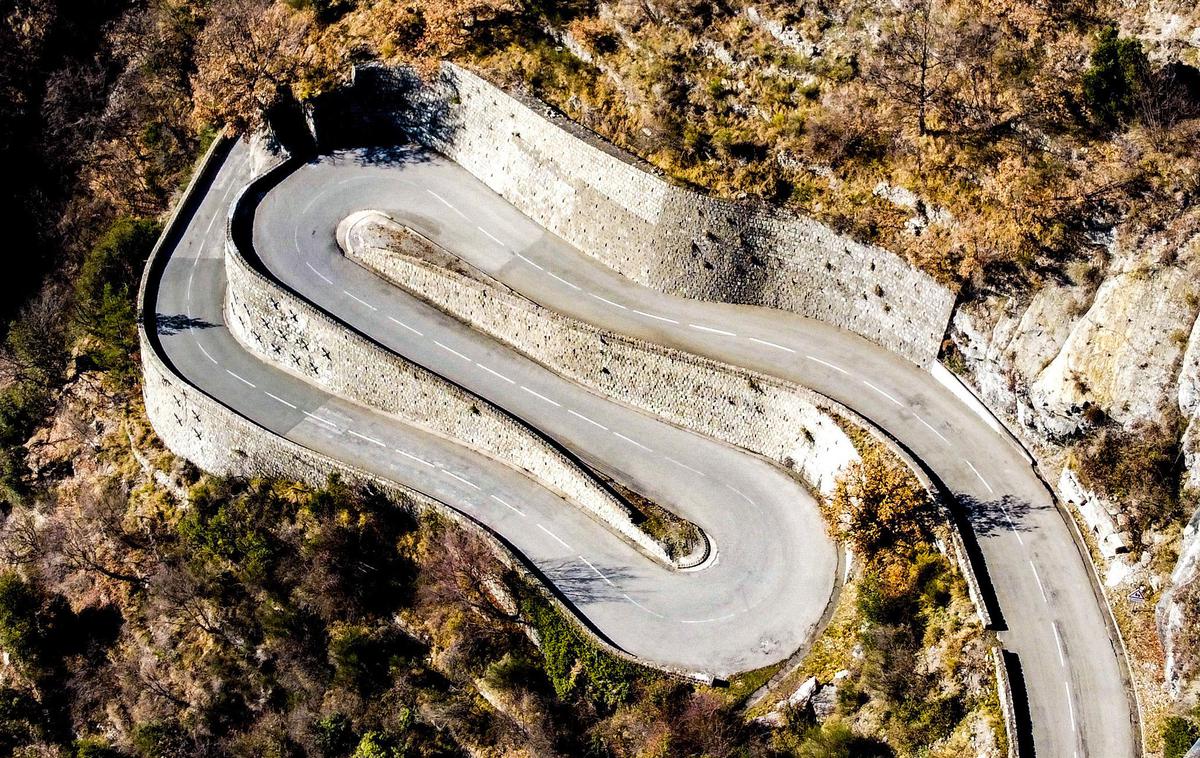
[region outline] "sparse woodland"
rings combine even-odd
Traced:
[[[377,495],[330,484],[318,492],[286,482],[234,482],[205,478],[158,447],[140,409],[133,295],[160,221],[195,160],[223,126],[248,132],[338,84],[354,61],[380,58],[430,71],[446,56],[531,92],[680,181],[717,194],[784,205],[900,254],[968,299],[1099,277],[1112,230],[1183,240],[1197,231],[1200,181],[1200,52],[1181,37],[1130,34],[1151,12],[1149,4],[1029,0],[761,3],[688,0],[543,3],[497,0],[105,0],[87,3],[11,0],[0,26],[0,148],[7,173],[0,204],[11,260],[0,287],[4,323],[0,373],[0,744],[0,753],[30,756],[354,755],[817,756],[955,755],[998,749],[985,640],[974,624],[961,582],[934,549],[930,506],[914,481],[871,446],[829,505],[830,526],[851,540],[864,566],[804,670],[827,680],[845,670],[832,716],[818,724],[810,710],[789,713],[774,729],[748,720],[741,703],[771,672],[754,672],[724,688],[700,688],[632,667],[600,653],[471,538],[437,519],[412,517]],[[1180,488],[1179,418],[1121,429],[1097,417],[1094,432],[1073,442],[1088,484],[1126,502],[1140,530],[1178,523],[1194,502]],[[1179,711],[1163,728],[1167,756],[1200,728],[1200,715]],[[1176,28],[1196,28],[1196,10],[1183,3]],[[175,493],[148,477],[152,467],[171,474]]]

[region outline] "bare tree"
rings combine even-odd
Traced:
[[[953,61],[958,51],[938,0],[909,0],[901,8],[899,13],[884,28],[883,37],[867,72],[868,80],[905,109],[915,113],[918,132],[922,135],[928,134],[928,118],[931,108],[946,92],[954,72]]]

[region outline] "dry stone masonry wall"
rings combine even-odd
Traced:
[[[451,109],[444,124],[424,136],[430,145],[449,156],[538,223],[632,280],[658,290],[685,297],[777,308],[847,328],[926,367],[935,357],[955,300],[951,293],[889,251],[851,241],[817,222],[782,211],[708,197],[670,184],[651,169],[567,120],[546,115],[547,106],[504,92],[462,68],[447,65],[443,73]]]
[[[829,496],[842,469],[858,457],[852,442],[831,417],[817,406],[823,400],[804,388],[745,370],[600,329],[563,316],[524,299],[383,247],[386,235],[372,234],[372,227],[395,224],[379,213],[350,216],[338,236],[348,257],[410,293],[585,386],[700,433],[767,456],[795,470],[816,489]],[[345,245],[349,238],[366,240],[367,244]],[[342,233],[353,223],[356,234]]]
[[[269,363],[279,365],[334,394],[382,411],[412,425],[466,445],[491,458],[515,467],[597,518],[650,555],[669,564],[663,548],[632,524],[628,509],[581,468],[527,428],[479,398],[364,338],[254,270],[229,240],[225,257],[227,279],[226,320],[232,334],[248,351]]]

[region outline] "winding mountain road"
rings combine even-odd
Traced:
[[[804,642],[819,621],[838,576],[838,559],[810,496],[788,476],[754,456],[688,432],[590,392],[401,292],[342,256],[333,237],[338,222],[359,209],[383,210],[536,303],[597,326],[794,381],[846,404],[902,442],[968,509],[1002,620],[1000,639],[1021,661],[1038,755],[1130,756],[1136,741],[1119,657],[1069,527],[1021,450],[917,366],[857,336],[822,323],[773,310],[678,299],[631,283],[538,226],[452,161],[420,152],[389,163],[356,151],[326,156],[298,168],[270,191],[256,208],[252,238],[259,265],[282,285],[367,337],[499,406],[605,473],[618,477],[701,526],[713,538],[718,558],[700,572],[674,572],[659,566],[524,475],[455,443],[337,397],[247,353],[223,325],[225,219],[237,191],[251,179],[248,148],[241,142],[228,151],[162,272],[153,304],[162,354],[185,380],[278,435],[412,487],[456,507],[502,534],[542,571],[588,620],[618,646],[662,663],[722,675],[778,661]]]

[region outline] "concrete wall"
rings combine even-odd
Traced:
[[[601,394],[650,412],[680,426],[766,456],[797,472],[822,494],[832,495],[837,475],[858,456],[848,436],[818,404],[826,400],[803,388],[771,377],[593,327],[496,288],[374,244],[347,245],[346,222],[338,234],[347,256],[390,282],[555,371]],[[353,238],[371,240],[370,226],[388,221],[382,214],[357,214],[346,221],[362,232]]]
[[[535,433],[490,404],[442,378],[402,358],[349,329],[252,268],[231,241],[227,241],[225,263],[227,279],[226,320],[232,334],[252,354],[324,388],[331,393],[388,413],[397,419],[452,440],[521,471],[590,514],[656,559],[670,563],[662,547],[632,523],[627,507],[605,489],[594,478]]]
[[[689,298],[765,306],[789,311],[851,330],[926,367],[935,358],[953,307],[953,294],[891,252],[852,241],[817,222],[781,210],[712,198],[668,183],[645,164],[615,149],[592,133],[551,114],[546,105],[507,93],[459,67],[446,65],[443,80],[448,109],[437,112],[436,127],[423,131],[423,140],[453,159],[534,220],[625,276],[651,288]],[[380,78],[380,69],[367,69],[361,79]],[[404,116],[405,124],[419,120]]]

